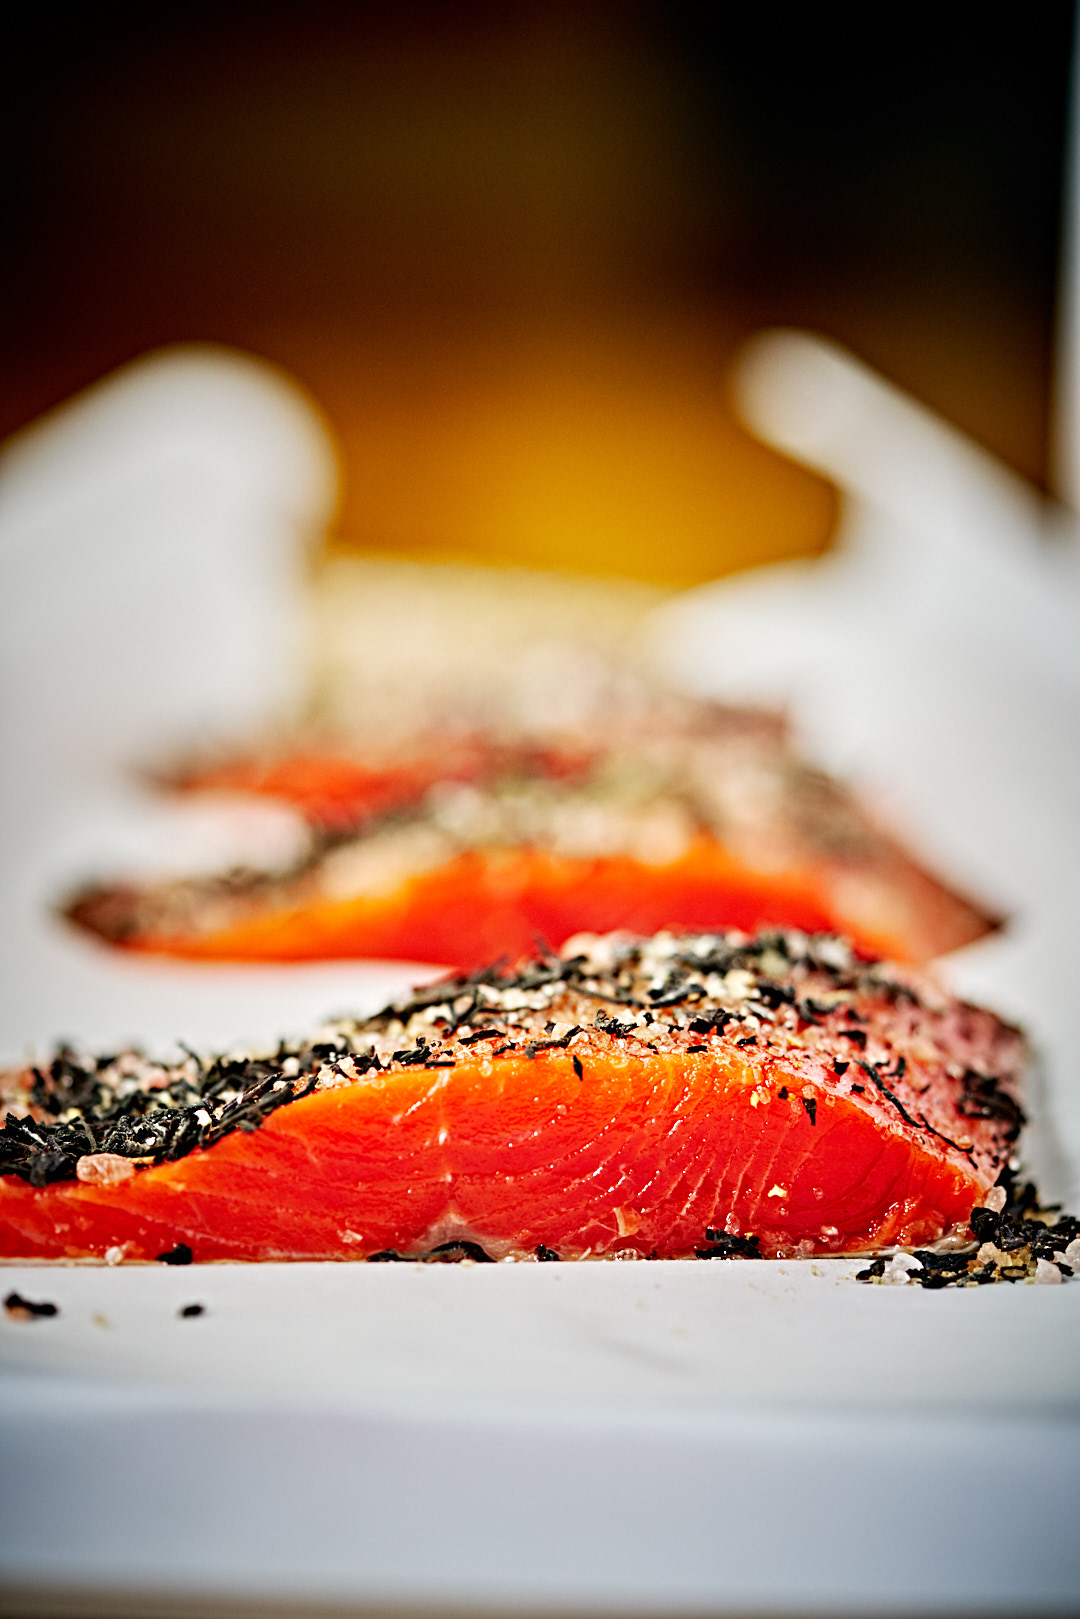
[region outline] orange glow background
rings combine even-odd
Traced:
[[[1040,484],[1045,481],[1060,173],[1072,7],[1050,0],[1025,19],[973,5],[901,7],[620,3],[248,5],[105,8],[71,21],[25,18],[8,60],[2,113],[13,178],[2,293],[0,430],[11,430],[121,361],[166,341],[212,338],[262,354],[294,373],[323,405],[341,442],[347,486],[333,546],[402,556],[504,561],[688,584],[760,561],[813,553],[826,546],[837,512],[832,489],[753,442],[733,418],[727,382],[740,342],[764,324],[805,324],[844,341]]]

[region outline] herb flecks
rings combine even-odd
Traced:
[[[1019,1180],[1015,1171],[1006,1165],[986,1205],[973,1208],[970,1218],[971,1245],[951,1250],[918,1249],[878,1258],[856,1274],[856,1280],[884,1285],[913,1284],[930,1290],[1022,1282],[1059,1284],[1080,1271],[1080,1219],[1041,1204],[1033,1184]]]

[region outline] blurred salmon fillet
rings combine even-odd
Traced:
[[[431,962],[466,971],[498,956],[516,960],[541,939],[555,948],[576,931],[742,928],[776,925],[844,933],[864,952],[917,963],[969,943],[995,926],[993,917],[926,871],[836,783],[798,758],[777,715],[668,698],[553,734],[490,730],[412,735],[395,744],[306,746],[189,769],[172,782],[183,792],[225,789],[268,797],[293,806],[311,827],[310,849],[287,870],[234,870],[212,877],[94,884],[77,893],[64,908],[70,921],[116,947],[184,957],[244,961],[377,957]]]

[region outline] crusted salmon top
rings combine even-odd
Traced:
[[[215,1146],[233,1132],[254,1132],[281,1109],[321,1092],[378,1089],[392,1097],[397,1079],[410,1074],[434,1093],[456,1069],[483,1083],[528,1090],[555,1058],[586,1088],[659,1068],[705,1072],[716,1060],[753,1115],[785,1103],[803,1129],[825,1132],[836,1108],[870,1122],[876,1131],[957,1167],[983,1190],[993,1184],[1024,1122],[1018,1095],[1026,1048],[1019,1032],[993,1015],[948,997],[932,979],[911,969],[861,958],[839,937],[775,930],[750,937],[739,933],[577,936],[557,956],[543,955],[511,971],[499,966],[435,983],[370,1018],[335,1020],[304,1042],[260,1052],[160,1064],[133,1050],[94,1059],[63,1047],[49,1065],[8,1077],[9,1116],[0,1136],[1,1170],[37,1187],[70,1180],[102,1185]]]

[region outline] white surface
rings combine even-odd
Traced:
[[[679,1613],[1025,1615],[1076,1611],[1076,1430],[1053,1422],[1012,1418],[875,1413],[841,1427],[828,1410],[682,1410],[618,1402],[574,1408],[536,1400],[508,1414],[493,1403],[379,1409],[358,1400],[283,1411],[257,1400],[200,1398],[73,1384],[46,1394],[10,1384],[4,1413],[6,1578],[28,1584],[47,1566],[55,1584],[292,1597],[489,1607]],[[56,1451],[64,1454],[63,1489],[57,1490]]]
[[[0,1287],[60,1305],[59,1318],[26,1323],[0,1316],[0,1361],[5,1367],[109,1378],[128,1386],[155,1382],[307,1400],[422,1398],[448,1408],[463,1398],[665,1401],[699,1411],[751,1405],[897,1409],[1080,1413],[1080,1287],[1019,1285],[937,1293],[910,1286],[874,1288],[854,1284],[855,1260],[821,1260],[805,1264],[763,1261],[457,1265],[329,1264],[117,1267],[3,1266]],[[180,1320],[176,1310],[190,1301],[206,1305],[206,1317]]]
[[[206,1267],[181,1270],[10,1268],[1,1280],[61,1306],[56,1320],[0,1323],[0,1351],[10,1371],[0,1392],[4,1509],[0,1517],[0,1558],[9,1580],[159,1589],[282,1597],[703,1612],[1035,1612],[1067,1609],[1080,1577],[1075,1508],[1080,1488],[1078,1289],[1021,1287],[941,1294],[854,1286],[850,1261],[817,1265],[636,1263],[583,1265]],[[207,1306],[196,1320],[177,1314],[191,1301]]]
[[[838,1432],[831,1412],[690,1412],[625,1405],[553,1409],[540,1400],[508,1417],[497,1408],[379,1410],[353,1403],[282,1412],[257,1401],[215,1401],[72,1385],[45,1402],[23,1384],[5,1417],[6,1475],[25,1486],[7,1509],[8,1579],[29,1582],[44,1563],[57,1583],[326,1599],[439,1603],[479,1612],[490,1606],[665,1613],[1070,1613],[1075,1592],[1075,1431],[1008,1418],[870,1416]],[[1009,1510],[1003,1521],[986,1486],[1008,1466]],[[66,1454],[65,1488],[58,1497],[47,1453],[57,1447]],[[118,1518],[126,1553],[118,1578]],[[51,1489],[49,1512],[34,1506]]]
[[[1073,1520],[1080,1489],[1080,1285],[935,1293],[858,1287],[848,1263],[442,1267],[5,1268],[0,1285],[61,1303],[57,1320],[0,1323],[0,1565],[9,1584],[314,1598],[697,1612],[1062,1612],[1080,1600]],[[123,959],[48,922],[46,899],[112,851],[148,861],[176,838],[176,859],[211,858],[239,833],[232,807],[201,821],[122,782],[126,759],[262,716],[281,699],[292,571],[303,531],[329,509],[328,447],[300,399],[233,358],[148,361],[25,438],[0,481],[0,561],[11,593],[0,613],[9,773],[6,777],[0,1047],[10,1057],[65,1032],[98,1043],[271,1037],[348,1005],[372,1005],[411,976],[393,965],[223,968]],[[773,350],[772,432],[784,442],[815,417],[846,483],[863,491],[838,558],[803,570],[769,570],[690,597],[657,625],[658,641],[699,688],[792,699],[809,744],[869,782],[944,862],[1020,915],[1023,931],[973,953],[962,971],[1031,1010],[1066,1124],[1072,1071],[1054,996],[1075,988],[1074,958],[1051,953],[1075,897],[1075,690],[1069,645],[1073,559],[1031,560],[1037,505],[968,447],[844,360],[787,369]],[[864,466],[898,446],[903,463],[872,501]],[[55,663],[30,656],[60,616],[66,631]],[[149,613],[162,658],[121,630]],[[78,635],[104,615],[116,628],[78,656]],[[268,809],[260,835],[288,839],[295,831]],[[1017,783],[1017,761],[1038,773],[1039,791]],[[203,446],[182,465],[160,445]],[[205,1302],[205,1317],[178,1319],[185,1302]],[[949,675],[957,646],[965,680]]]

